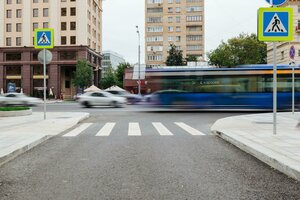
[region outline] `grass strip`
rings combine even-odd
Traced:
[[[28,110],[31,108],[27,107],[0,107],[0,111],[17,111]]]

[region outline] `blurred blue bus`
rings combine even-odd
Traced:
[[[159,90],[153,94],[151,99],[153,104],[166,107],[170,107],[208,109],[237,109],[241,110],[250,109],[272,110],[273,106],[273,65],[243,65],[235,68],[176,68],[147,69],[147,76],[152,83],[159,85]],[[277,69],[277,88],[278,92],[277,97],[278,105],[278,109],[282,110],[291,109],[292,103],[292,67],[278,64]],[[295,98],[296,106],[300,101],[300,76],[299,78],[300,69],[298,65],[295,69]]]

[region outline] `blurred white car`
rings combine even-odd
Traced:
[[[126,103],[126,98],[113,95],[110,93],[103,91],[98,91],[94,92],[88,92],[81,95],[77,97],[80,104],[86,106],[84,107],[101,106],[106,106],[119,107],[123,107]]]
[[[7,93],[0,97],[0,105],[4,106],[15,105],[19,105],[30,106],[39,104],[44,102],[41,99],[33,97],[29,97],[22,93]]]
[[[132,94],[127,91],[123,90],[125,91],[117,90],[105,90],[108,92],[114,95],[126,98],[127,102],[127,103],[132,104],[138,103],[138,102],[142,101],[142,97],[141,96],[136,94]]]

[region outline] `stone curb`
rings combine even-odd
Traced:
[[[49,139],[58,135],[68,129],[66,129],[55,135],[47,135],[42,137],[35,141],[25,145],[18,149],[2,157],[0,157],[0,167],[10,161],[22,154],[37,146],[41,144]],[[80,122],[88,118],[89,118],[89,114],[86,114],[80,118],[77,122],[68,128],[69,129],[73,127]]]
[[[243,151],[253,156],[275,169],[285,174],[290,177],[300,181],[300,173],[299,169],[295,169],[293,166],[294,162],[291,160],[287,161],[290,165],[284,164],[280,158],[284,157],[281,155],[277,155],[276,152],[271,152],[271,153],[275,155],[271,156],[264,152],[269,152],[270,155],[270,150],[269,149],[265,149],[263,146],[247,141],[247,145],[245,141],[243,142],[239,141],[241,140],[236,139],[225,133],[218,131],[213,130],[215,131],[212,132],[224,140],[234,145]]]

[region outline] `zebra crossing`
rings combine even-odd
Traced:
[[[163,123],[159,122],[152,122],[151,124],[155,131],[157,132],[153,134],[156,134],[160,136],[175,136],[177,131],[170,131]],[[101,126],[99,130],[97,130],[94,136],[99,137],[106,137],[110,136],[117,124],[116,122],[108,122]],[[207,135],[202,132],[192,127],[185,123],[181,122],[174,122],[173,124],[181,129],[181,131],[193,136],[202,136]],[[62,135],[62,137],[74,137],[78,136],[82,134],[94,124],[95,123],[82,123],[82,124],[70,131]],[[137,122],[129,122],[128,125],[127,136],[143,136],[143,131],[139,123]]]

